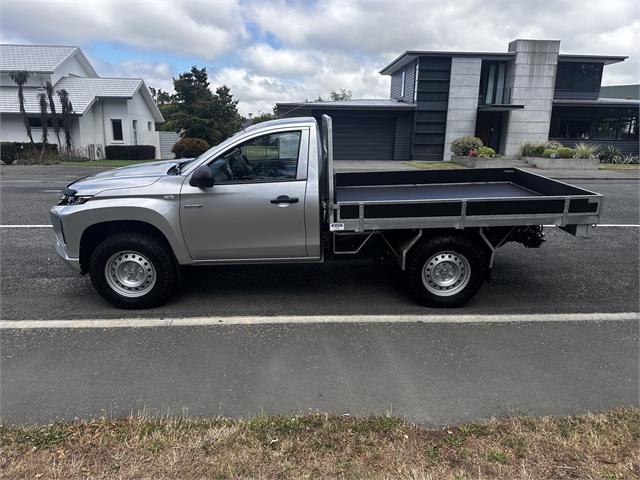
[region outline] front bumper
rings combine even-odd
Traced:
[[[55,245],[54,247],[57,254],[73,269],[81,273],[81,269],[79,257],[73,256],[73,254],[70,255],[70,250],[68,245],[68,241],[66,237],[69,233],[64,231],[62,219],[63,207],[55,206],[50,211],[50,216],[55,236]]]
[[[64,245],[56,236],[55,250],[58,255],[74,270],[78,272],[81,272],[80,262],[79,258],[70,257],[68,254],[66,245]]]

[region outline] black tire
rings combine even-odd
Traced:
[[[178,272],[172,253],[168,247],[162,242],[150,235],[135,233],[120,233],[109,237],[102,241],[91,254],[89,262],[89,272],[93,286],[102,297],[116,307],[128,309],[139,309],[155,307],[165,303],[173,293],[178,282]],[[121,294],[110,285],[115,280],[108,280],[105,268],[108,262],[120,252],[132,252],[140,254],[140,258],[148,262],[154,270],[154,283],[149,288],[148,292],[132,297]],[[121,285],[121,289],[127,289]]]
[[[440,308],[451,308],[461,306],[472,298],[480,288],[487,274],[488,265],[487,256],[484,249],[470,238],[453,235],[444,235],[423,240],[414,246],[408,254],[406,264],[406,276],[410,290],[419,302],[426,306]],[[444,268],[455,272],[451,276],[459,279],[458,283],[443,287],[439,286],[431,276],[431,269],[433,265],[434,256],[438,256],[434,261],[447,263]],[[423,270],[427,276],[423,276]]]

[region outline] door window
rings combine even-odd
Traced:
[[[291,131],[264,135],[251,139],[227,151],[213,161],[210,165],[216,183],[252,183],[296,180],[301,131]]]

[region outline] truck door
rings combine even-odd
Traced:
[[[223,152],[208,163],[214,175],[214,187],[205,189],[190,186],[188,177],[183,184],[181,195],[180,221],[185,242],[192,257],[198,260],[246,260],[302,258],[307,257],[304,209],[305,199],[309,132],[308,128],[276,130],[251,137]]]

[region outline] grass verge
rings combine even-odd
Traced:
[[[600,164],[598,169],[605,170],[636,170],[640,169],[640,164]]]
[[[464,169],[465,167],[461,165],[450,162],[440,161],[408,161],[404,164],[420,169],[434,169],[438,170],[443,169]]]
[[[83,166],[96,167],[109,168],[113,168],[144,163],[152,162],[157,160],[88,160],[90,161],[72,162],[62,162],[62,165],[79,167]]]
[[[291,417],[259,417],[249,420],[130,417],[28,427],[0,427],[0,478],[291,478],[466,479],[627,479],[640,478],[640,409],[617,409],[599,414],[560,418],[517,417],[431,430],[390,416],[350,418],[317,414]]]

